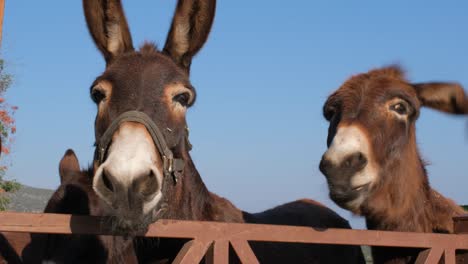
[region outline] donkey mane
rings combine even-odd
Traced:
[[[381,77],[397,79],[404,81],[408,81],[406,79],[406,73],[404,69],[399,65],[395,64],[396,65],[390,65],[386,67],[380,68],[376,68],[369,71],[366,75],[372,78],[372,77],[377,78],[383,78]]]
[[[373,228],[404,231],[435,232],[453,232],[452,216],[465,212],[450,199],[446,198],[430,187],[426,165],[422,158],[418,149],[416,141],[416,133],[414,124],[408,135],[409,139],[404,151],[385,167],[381,170],[387,175],[381,178],[387,179],[380,182],[374,193],[363,208],[365,208],[363,214],[367,216],[369,227]],[[408,83],[405,77],[405,73],[400,66],[392,66],[384,68],[372,70],[367,74],[368,78],[391,78],[401,82]]]

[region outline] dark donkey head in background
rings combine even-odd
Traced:
[[[106,60],[106,69],[94,82],[91,87],[91,95],[98,108],[95,124],[95,134],[97,145],[95,158],[93,187],[99,197],[106,202],[108,213],[116,217],[115,227],[127,231],[135,231],[143,229],[157,218],[164,209],[165,192],[171,189],[183,172],[189,149],[187,124],[185,118],[186,110],[195,102],[195,90],[188,79],[192,57],[199,51],[207,39],[215,15],[215,0],[179,0],[164,49],[160,52],[154,44],[145,43],[138,52],[133,47],[130,33],[120,1],[83,0],[87,25],[96,45]]]
[[[40,234],[0,232],[0,263],[124,263],[137,263],[137,257],[133,247],[133,241],[118,236],[78,235]],[[96,195],[92,189],[92,174],[87,170],[80,170],[79,162],[73,151],[68,149],[59,164],[60,180],[61,184],[53,194],[48,202],[44,212],[51,213],[83,215],[101,215],[102,202]]]
[[[324,116],[330,123],[327,143],[328,149],[323,156],[320,168],[327,178],[331,199],[344,208],[366,217],[368,229],[425,232],[453,232],[452,217],[464,211],[452,201],[444,197],[430,187],[424,163],[419,154],[416,142],[415,124],[422,106],[428,107],[453,114],[464,115],[468,113],[468,98],[459,84],[442,82],[420,83],[409,83],[400,67],[392,66],[360,74],[352,77],[330,96],[324,106]],[[382,248],[373,251],[376,264],[399,258],[406,262],[418,255],[414,250],[397,250]]]
[[[45,234],[31,234],[31,241],[21,253],[22,258],[24,263],[39,263],[43,260],[48,260],[43,262],[58,263],[137,263],[137,258],[133,246],[133,241],[119,236],[89,235],[71,235]],[[102,215],[103,202],[99,198],[92,189],[92,175],[89,170],[80,170],[80,166],[77,158],[73,150],[69,149],[62,158],[59,165],[60,185],[50,198],[44,211],[46,213],[74,214],[75,215]]]

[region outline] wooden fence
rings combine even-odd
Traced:
[[[418,248],[427,249],[418,256],[417,263],[438,263],[443,260],[447,263],[464,263],[468,262],[465,255],[459,254],[456,261],[456,250],[468,250],[468,216],[454,219],[458,234],[411,233],[382,231],[335,229],[316,229],[307,227],[249,224],[166,220],[161,220],[151,225],[146,233],[141,236],[152,237],[183,238],[190,239],[179,253],[174,263],[199,263],[205,255],[209,263],[228,263],[229,246],[230,244],[242,263],[259,263],[247,241],[261,241],[295,243],[342,244]],[[98,217],[54,214],[6,213],[0,213],[0,232],[15,232],[65,234],[79,234],[112,235],[111,231],[100,225],[105,219]],[[15,248],[20,252],[22,248]]]

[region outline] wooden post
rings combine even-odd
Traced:
[[[5,4],[5,0],[0,0],[0,44],[1,44],[3,29],[4,12]]]
[[[454,232],[457,234],[464,234],[468,235],[468,214],[464,216],[458,217],[454,217]],[[457,264],[468,264],[468,250],[461,251],[460,249],[461,252],[457,252],[456,261]]]

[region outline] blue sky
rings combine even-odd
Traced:
[[[332,207],[358,227],[362,227],[362,221],[337,207],[329,200],[325,180],[317,168],[326,146],[327,125],[320,112],[326,97],[351,75],[391,63],[400,63],[413,81],[446,80],[457,81],[468,88],[468,1],[308,1],[241,0],[233,1],[221,0],[218,4],[216,20],[208,42],[192,64],[191,80],[197,89],[197,101],[188,114],[193,149],[192,156],[205,182],[210,190],[228,198],[243,210],[258,211],[295,199],[305,197],[316,199]],[[89,97],[89,85],[104,69],[104,62],[90,39],[85,24],[80,1],[28,1],[14,0],[6,3],[2,52],[9,72],[15,75],[15,82],[6,97],[13,104],[18,105],[16,142],[11,157],[12,166],[7,175],[31,186],[53,188],[59,186],[58,163],[66,148],[74,148],[83,166],[92,161],[94,134],[93,122],[96,109]],[[432,186],[460,203],[468,203],[468,150],[467,119],[443,114],[424,109],[417,124],[418,142],[425,159],[431,163],[428,169]],[[146,39],[163,45],[176,1],[123,1],[136,47]]]

